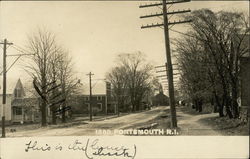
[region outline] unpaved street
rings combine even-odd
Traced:
[[[133,126],[138,124],[147,122],[155,118],[162,113],[165,109],[169,109],[169,107],[163,106],[159,107],[156,107],[151,110],[138,113],[135,113],[115,118],[90,122],[88,121],[82,124],[69,127],[56,128],[50,127],[40,128],[33,130],[26,130],[9,133],[7,135],[8,137],[12,137],[43,136],[67,136],[88,135],[96,135],[95,132],[98,129],[122,129],[128,127],[133,127]]]
[[[181,135],[222,135],[217,131],[213,130],[211,127],[204,124],[199,121],[201,119],[211,117],[218,116],[218,113],[204,114],[196,115],[192,115],[184,113],[180,111],[178,111],[178,127],[182,128],[181,129]]]
[[[96,134],[96,130],[102,129],[103,130],[126,129],[130,128],[134,128],[134,129],[138,128],[138,125],[145,125],[150,124],[152,120],[157,118],[157,117],[166,115],[170,118],[170,114],[166,114],[166,110],[170,108],[165,106],[159,106],[161,107],[156,107],[151,110],[125,115],[120,117],[116,117],[105,119],[96,119],[91,122],[86,120],[79,120],[75,121],[68,126],[64,125],[50,126],[47,127],[29,128],[29,130],[21,129],[14,132],[8,132],[6,137],[18,137],[41,136],[72,136],[93,135],[104,135],[102,134]],[[217,131],[213,130],[210,126],[204,124],[198,120],[219,115],[214,113],[210,114],[206,114],[194,115],[187,114],[177,109],[177,114],[178,126],[180,129],[179,135],[222,135]],[[163,118],[158,119],[153,122],[158,122],[159,125],[155,128],[169,128],[166,126],[167,118]],[[107,135],[113,135],[112,133]]]

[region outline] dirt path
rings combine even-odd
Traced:
[[[158,107],[151,110],[138,113],[135,113],[115,118],[114,118],[103,120],[91,121],[93,122],[86,121],[82,124],[69,127],[57,128],[46,127],[44,128],[40,128],[32,130],[24,130],[19,132],[9,133],[6,135],[9,137],[17,137],[38,136],[68,136],[89,135],[96,135],[95,131],[98,129],[122,129],[128,127],[132,127],[137,124],[146,122],[151,120],[158,116],[161,112],[167,108],[165,107]]]
[[[179,111],[177,112],[178,116],[178,127],[180,127],[181,131],[181,135],[207,135],[216,136],[223,135],[218,132],[214,130],[209,126],[205,125],[199,121],[201,119],[210,117],[214,117],[218,115],[217,113],[208,114],[192,115],[181,112],[183,111]]]

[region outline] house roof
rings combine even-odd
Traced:
[[[106,93],[106,85],[105,81],[101,81],[99,80],[97,81],[93,81],[92,84],[92,95],[105,95]],[[81,90],[83,92],[79,93],[83,95],[88,95],[90,94],[89,83],[85,83],[84,85],[83,83]]]
[[[25,97],[34,97],[34,91],[31,90],[33,89],[32,82],[27,83],[27,80],[23,80],[20,78],[12,79],[14,78],[10,79],[7,78],[6,85],[6,94],[11,95],[14,93],[15,88],[19,88],[25,91],[23,92]],[[2,88],[3,82],[1,77],[0,79],[0,95],[4,94],[3,93],[3,88],[2,90],[3,86]],[[24,81],[25,81],[25,83],[21,82]]]
[[[18,79],[7,79],[6,95],[7,94],[13,94],[15,88],[21,88],[24,90],[25,96],[26,97],[34,97],[35,92],[33,86],[32,82],[25,80],[25,82],[26,83],[21,82],[23,81],[21,78],[16,78]],[[106,93],[106,85],[105,81],[101,80],[93,80],[92,83],[92,95],[105,95]],[[85,82],[83,85],[79,86],[79,95],[89,95],[90,91],[89,90],[89,83]],[[0,80],[0,94],[1,96],[3,91],[2,88],[2,77]]]
[[[20,78],[18,79],[7,79],[6,84],[6,94],[13,94],[14,92],[14,90],[17,84],[18,84],[20,87],[21,83],[20,85],[21,82]],[[3,81],[1,77],[0,80],[0,94],[3,94]],[[20,81],[19,84],[18,83],[17,81]]]

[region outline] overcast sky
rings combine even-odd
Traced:
[[[54,2],[44,1],[35,2],[29,1],[24,2],[6,1],[0,1],[0,42],[5,38],[17,45],[24,48],[27,43],[27,36],[36,31],[38,27],[42,27],[52,32],[56,35],[58,43],[69,51],[75,65],[75,70],[79,72],[78,75],[84,82],[87,78],[86,73],[91,71],[95,74],[94,78],[104,78],[105,73],[113,66],[116,55],[120,53],[131,53],[140,51],[146,54],[149,61],[156,65],[162,65],[165,61],[165,52],[163,31],[161,28],[145,29],[140,29],[142,24],[150,24],[153,22],[162,22],[159,18],[146,19],[138,18],[142,15],[160,12],[160,9],[156,7],[145,9],[139,9],[139,4],[144,4],[147,2],[133,1],[125,1],[121,2],[115,1],[77,1],[73,2],[67,1],[52,1]],[[215,11],[224,10],[229,10],[249,12],[249,1],[224,1],[220,2],[210,1],[201,2],[197,1],[193,2],[173,5],[169,10],[175,10],[189,8],[192,10],[204,8],[209,8]],[[11,69],[8,73],[8,78],[9,84],[19,78],[24,80],[28,77],[23,70],[22,65],[25,61],[25,57],[22,57]],[[185,25],[174,26],[173,29],[185,32]],[[7,54],[14,54],[19,53],[9,46]],[[9,56],[7,60],[9,66],[15,59]],[[176,33],[170,32],[172,38],[180,36]],[[1,54],[1,70],[2,68],[2,51]],[[177,20],[177,17],[174,17],[170,20]]]

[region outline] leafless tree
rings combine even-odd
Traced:
[[[55,39],[55,36],[51,33],[45,30],[43,30],[39,29],[38,32],[28,37],[28,51],[34,54],[34,56],[30,58],[30,63],[25,67],[26,71],[30,74],[34,81],[34,87],[37,87],[40,91],[40,100],[39,105],[41,112],[41,122],[42,126],[46,126],[47,124],[47,111],[48,105],[47,98],[48,84],[52,82],[50,78],[49,79],[49,75],[51,68],[50,62],[51,57],[57,50]]]
[[[107,81],[109,81],[111,83],[112,87],[112,94],[117,101],[117,111],[119,117],[120,108],[121,109],[126,109],[125,106],[127,104],[126,102],[128,98],[128,91],[127,89],[128,81],[127,81],[125,73],[126,73],[126,69],[124,67],[120,66],[121,67],[116,67],[112,68],[112,69],[106,76]]]
[[[138,111],[140,108],[142,100],[146,97],[147,93],[152,90],[151,88],[153,79],[153,75],[152,72],[153,68],[152,65],[146,62],[145,57],[142,53],[138,52],[139,53],[129,54],[122,54],[118,55],[117,62],[118,66],[113,69],[108,75],[107,77],[115,87],[117,90],[117,95],[120,99],[121,96],[127,96],[123,94],[126,93],[128,98],[129,96],[129,102],[132,106],[132,111]]]
[[[66,112],[71,112],[69,111],[63,111],[67,108],[65,107],[71,107],[67,104],[70,102],[68,102],[71,97],[73,94],[77,94],[79,90],[78,87],[79,83],[80,85],[80,80],[74,77],[73,65],[72,60],[67,52],[62,52],[62,54],[60,54],[58,69],[60,86],[62,95],[65,100],[62,103],[62,121],[63,123],[66,122]]]
[[[35,90],[36,90],[39,95],[39,107],[41,111],[41,122],[42,126],[47,126],[47,111],[52,111],[52,123],[56,124],[56,118],[55,113],[60,106],[60,103],[63,103],[63,109],[66,105],[67,98],[69,94],[73,92],[73,88],[75,88],[75,84],[73,84],[73,73],[72,69],[73,69],[71,60],[66,52],[56,42],[55,35],[50,32],[46,30],[39,29],[38,32],[28,37],[28,50],[35,55],[30,57],[29,61],[25,67],[26,72],[32,77]],[[63,121],[65,121],[65,113],[64,109],[61,110]],[[53,97],[59,97],[60,94],[60,99]],[[56,102],[55,99],[60,101]]]
[[[208,73],[203,76],[208,77],[209,81],[206,85],[209,86],[209,85],[213,86],[212,92],[215,96],[216,101],[219,108],[220,116],[223,116],[223,109],[225,105],[227,114],[231,118],[237,118],[239,115],[237,100],[239,88],[239,60],[244,54],[248,52],[248,48],[244,42],[244,41],[249,35],[249,25],[244,14],[235,12],[230,12],[222,11],[215,13],[210,10],[205,9],[195,11],[189,16],[186,18],[194,20],[190,24],[190,29],[188,34],[192,37],[189,43],[184,44],[185,48],[179,45],[179,50],[181,49],[187,52],[193,52],[189,50],[191,45],[192,46],[200,47],[198,51],[204,53],[197,56],[198,59],[194,60],[194,62],[201,62],[207,66],[199,69],[204,70]],[[183,80],[187,80],[187,74]],[[188,38],[183,38],[187,41]],[[200,67],[193,66],[194,67],[198,68]]]
[[[62,51],[62,49],[58,49],[58,51],[53,54],[50,59],[50,63],[51,67],[49,75],[49,79],[50,77],[51,81],[53,81],[51,85],[53,89],[51,91],[49,94],[49,103],[55,103],[50,105],[50,109],[52,113],[52,124],[56,124],[57,122],[56,118],[57,120],[56,112],[60,107],[60,103],[56,102],[61,99],[59,98],[62,97],[58,94],[61,94],[59,87],[61,85],[58,81],[59,75],[60,77],[59,66],[60,62],[59,61],[61,57]]]

